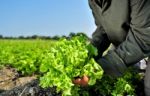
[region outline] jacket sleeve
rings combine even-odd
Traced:
[[[109,53],[110,54],[103,57],[112,58],[114,57],[113,54],[114,54],[118,55],[112,63],[118,63],[116,62],[121,61],[128,66],[137,62],[143,58],[149,56],[150,56],[150,10],[150,0],[137,0],[139,1],[135,3],[130,6],[131,8],[131,21],[130,28],[125,41],[121,44],[120,45],[117,49]]]
[[[97,27],[95,31],[92,35],[91,43],[98,49],[98,56],[95,57],[96,60],[102,56],[103,52],[107,49],[110,44],[110,42],[106,34],[105,33],[103,28],[99,22],[98,24],[99,20],[98,15],[96,13],[97,9],[96,11],[96,8],[92,8],[95,6],[93,5],[91,0],[89,0],[89,5],[92,11],[95,21],[95,23]]]

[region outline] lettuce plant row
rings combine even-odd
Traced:
[[[87,37],[80,35],[82,36],[76,36],[69,39],[63,38],[57,41],[47,40],[0,40],[0,64],[1,66],[10,65],[14,67],[24,75],[28,75],[37,74],[39,77],[40,82],[40,86],[44,88],[52,87],[56,87],[57,93],[62,93],[62,96],[90,96],[94,95],[90,93],[90,90],[94,90],[94,93],[100,94],[103,96],[109,95],[116,96],[122,96],[125,94],[131,95],[135,95],[135,86],[133,86],[133,78],[135,82],[140,80],[138,75],[133,72],[127,71],[122,77],[116,78],[115,79],[105,75],[101,67],[98,63],[96,63],[93,57],[97,55],[97,49],[91,44],[90,43]],[[73,82],[71,81],[77,77],[82,77],[86,75],[89,77],[89,84],[88,88],[85,88],[79,85],[76,85],[72,83]]]

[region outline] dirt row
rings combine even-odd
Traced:
[[[9,67],[2,67],[4,68],[0,69],[0,96],[60,96],[60,94],[56,94],[56,92],[55,88],[50,88],[44,89],[39,86],[39,82],[36,77],[34,74],[34,76],[30,76],[24,77],[20,76],[18,72],[13,68]]]

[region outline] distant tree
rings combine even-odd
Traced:
[[[19,36],[18,39],[25,39],[25,37],[23,36]]]
[[[88,39],[88,37],[85,33],[81,32],[79,32],[75,35],[80,36],[81,35],[87,37]]]
[[[38,36],[39,39],[50,39],[52,37],[46,36]]]
[[[31,36],[26,36],[25,39],[31,39]]]
[[[8,36],[10,37],[6,36],[8,37],[2,37],[5,39],[14,39],[14,37]]]
[[[76,36],[76,33],[72,32],[69,34],[69,38]]]
[[[68,37],[64,35],[62,36],[60,37],[62,38],[66,38]]]
[[[60,39],[60,37],[56,35],[57,36],[52,37],[52,39],[56,40]]]
[[[3,37],[4,36],[0,35],[0,39],[3,39]]]
[[[38,39],[40,37],[38,35],[35,35],[31,36],[31,39]]]
[[[46,36],[45,39],[53,39],[49,36]]]

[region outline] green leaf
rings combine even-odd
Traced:
[[[90,45],[87,45],[88,50],[90,55],[93,56],[97,56],[98,55],[98,51],[97,48],[95,48],[92,44],[88,44]]]

